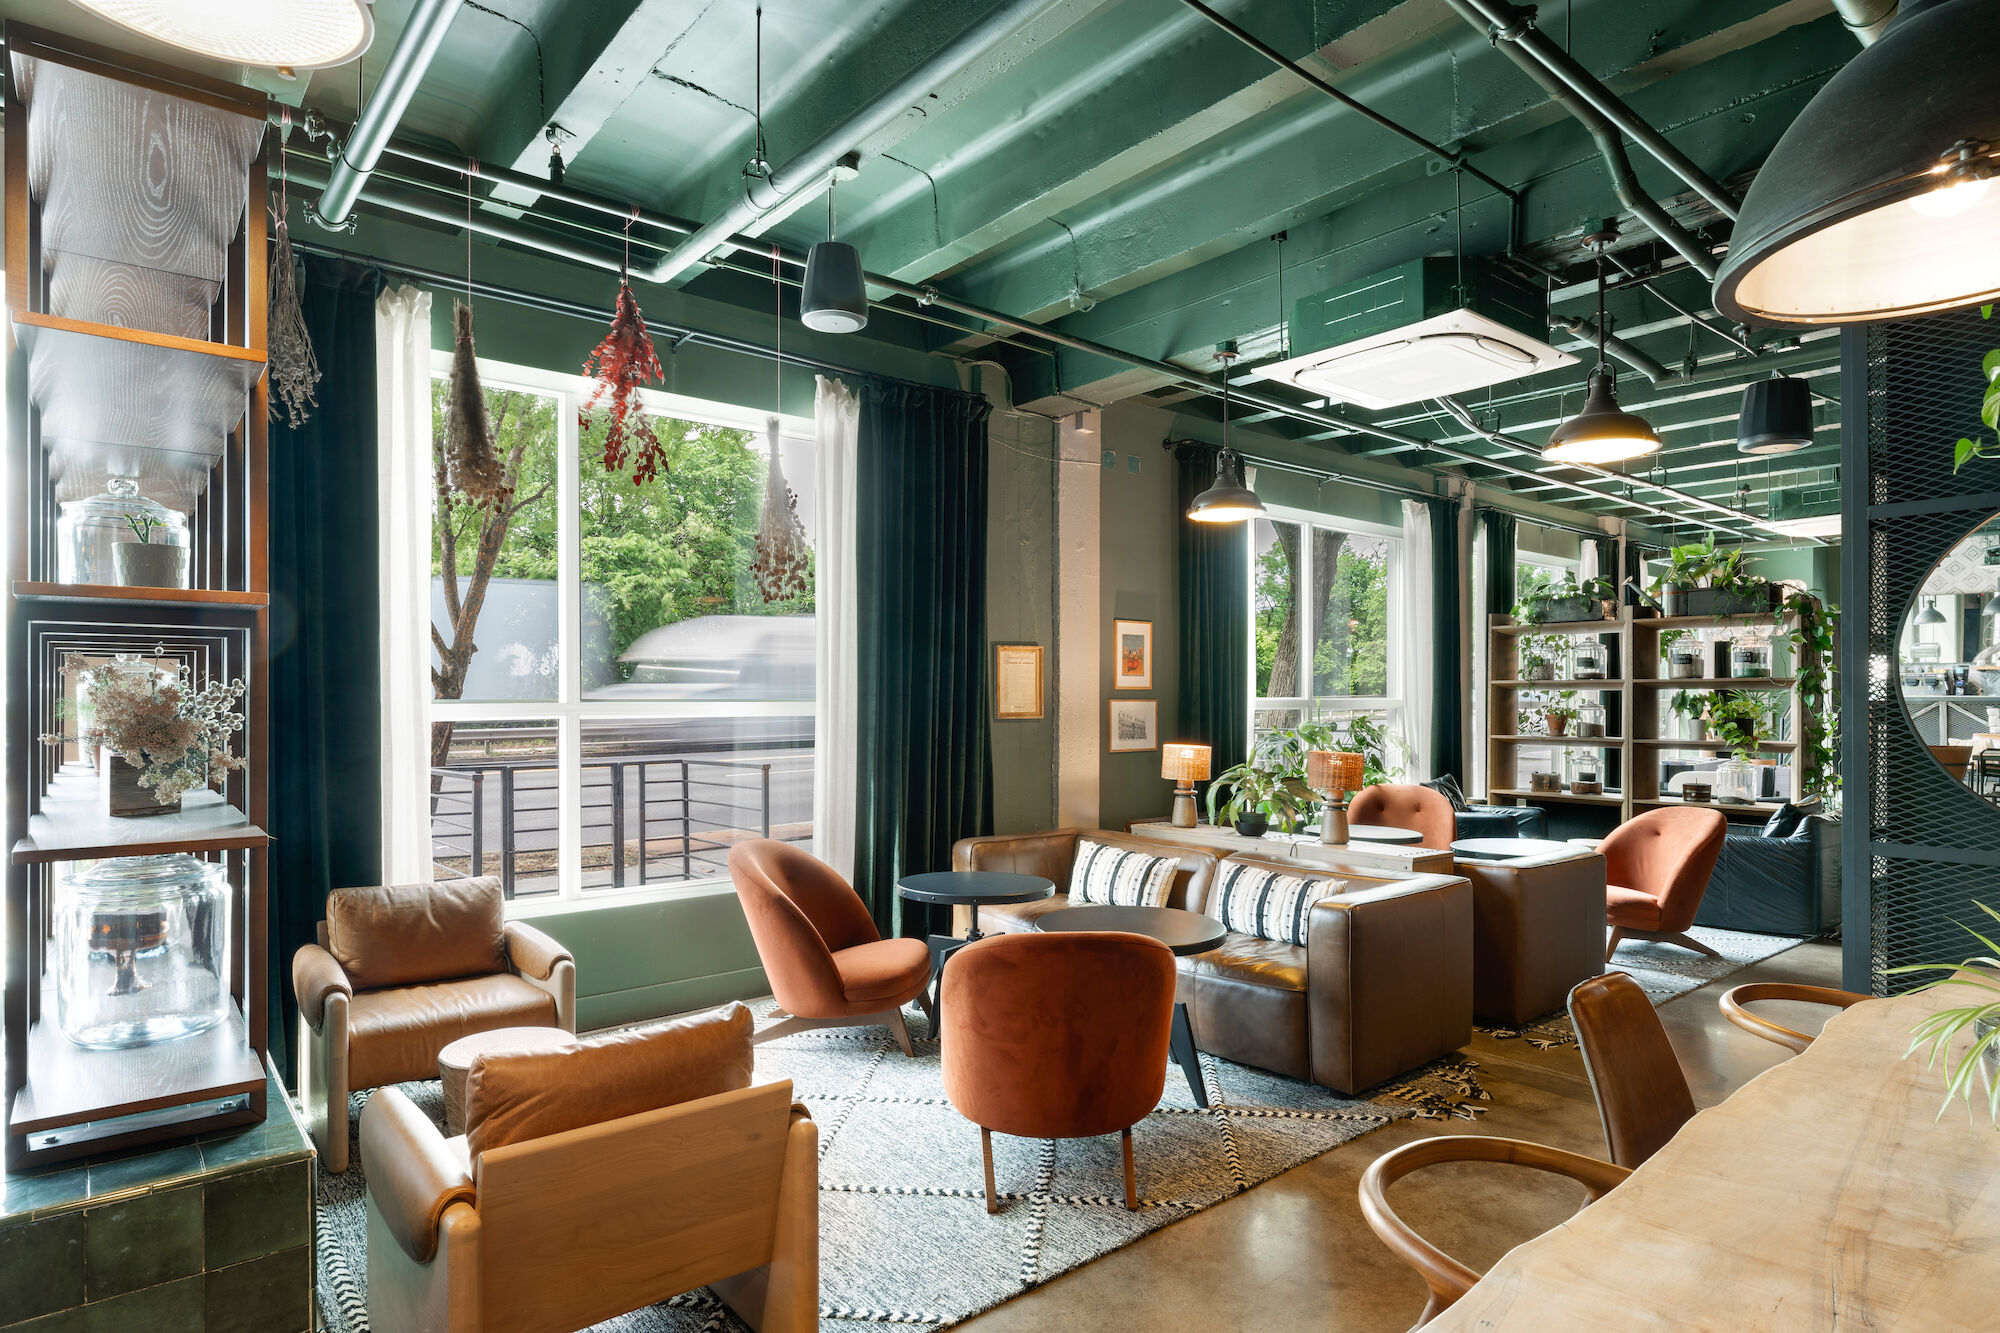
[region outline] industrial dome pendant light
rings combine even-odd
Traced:
[[[1737,444],[1740,453],[1769,455],[1789,452],[1807,447],[1813,442],[1814,421],[1810,387],[1807,381],[1796,377],[1775,376],[1746,386],[1740,408]]]
[[[1936,597],[1925,597],[1924,602],[1924,607],[1914,619],[1914,623],[1918,625],[1935,625],[1948,623],[1948,618],[1936,607]]]
[[[866,327],[869,308],[860,258],[854,246],[833,239],[835,219],[834,208],[835,184],[829,179],[827,190],[828,206],[828,239],[814,244],[809,250],[801,296],[801,322],[819,332],[839,334],[858,332]]]
[[[368,5],[359,0],[262,0],[255,5],[222,0],[74,0],[77,5],[120,27],[191,53],[230,63],[284,69],[318,69],[346,63],[364,53],[373,38],[373,19]]]
[[[1897,319],[2000,299],[2000,190],[1988,187],[2000,168],[2000,98],[1994,95],[1990,73],[2000,61],[2000,0],[1905,0],[1881,37],[1837,72],[1783,134],[1745,196],[1715,287],[1716,308],[1733,321],[1779,325],[1825,325]]]
[[[1244,483],[1240,460],[1229,445],[1229,367],[1239,354],[1233,344],[1227,344],[1216,353],[1223,364],[1222,383],[1222,447],[1217,459],[1214,484],[1196,497],[1186,512],[1186,517],[1197,522],[1221,524],[1245,522],[1262,516],[1267,512],[1260,499]]]
[[[1588,377],[1586,400],[1580,413],[1559,425],[1551,434],[1541,456],[1548,461],[1598,466],[1656,454],[1663,445],[1655,429],[1643,418],[1621,409],[1615,395],[1616,374],[1606,355],[1605,281],[1602,248],[1612,237],[1600,231],[1590,238],[1599,248],[1597,264],[1597,309],[1598,359]]]

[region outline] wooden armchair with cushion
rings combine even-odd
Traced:
[[[1675,1135],[1696,1113],[1692,1093],[1658,1012],[1640,985],[1629,976],[1615,972],[1580,983],[1570,994],[1568,1007],[1589,1082],[1596,1099],[1611,1161],[1626,1168],[1637,1168]]]
[[[437,1056],[446,1045],[469,1034],[503,1028],[545,1026],[575,1031],[575,966],[570,954],[538,929],[504,919],[504,896],[497,876],[425,884],[339,889],[329,894],[317,944],[302,947],[293,959],[293,978],[300,1011],[300,1090],[324,1170],[342,1173],[349,1162],[349,1092],[438,1076]]]
[[[373,1328],[396,1333],[567,1333],[708,1285],[761,1333],[817,1333],[818,1301],[817,1130],[785,1081],[753,1087],[750,1012],[734,1005],[673,1023],[593,1037],[565,1050],[476,1056],[468,1075],[466,1135],[448,1140],[397,1088],[372,1097],[361,1116],[360,1149],[367,1177],[368,1312]]]

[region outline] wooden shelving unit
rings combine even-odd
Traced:
[[[1662,733],[1661,714],[1670,690],[1780,692],[1787,694],[1779,738],[1756,747],[1774,760],[1797,760],[1817,723],[1800,707],[1795,666],[1788,661],[1791,650],[1784,637],[1791,619],[1776,615],[1741,615],[1717,619],[1690,617],[1637,617],[1626,607],[1617,620],[1519,625],[1506,616],[1494,616],[1489,628],[1487,708],[1488,800],[1494,803],[1592,807],[1616,811],[1621,821],[1645,809],[1684,804],[1679,798],[1662,794],[1660,757],[1675,750],[1712,755],[1730,754],[1735,747],[1710,740],[1681,740]],[[1668,679],[1661,656],[1661,637],[1669,631],[1762,630],[1772,641],[1780,674],[1758,678]],[[1608,679],[1532,681],[1519,678],[1519,640],[1529,634],[1601,638],[1608,647],[1615,673]],[[1603,757],[1606,792],[1588,795],[1531,790],[1516,769],[1520,750],[1527,749],[1594,749]],[[1528,735],[1515,729],[1524,694],[1574,689],[1586,701],[1604,705],[1609,735],[1602,737]],[[1746,805],[1711,805],[1732,818],[1762,820],[1778,806],[1762,801]]]
[[[6,283],[14,351],[8,362],[6,453],[12,511],[7,517],[6,939],[4,1153],[8,1169],[193,1135],[265,1116],[268,677],[264,99],[260,94],[9,23],[5,35]],[[55,1021],[52,905],[67,864],[97,858],[182,853],[222,864],[232,891],[227,980],[235,1005],[227,1021],[199,1035],[126,1051],[88,1050],[67,1041]],[[63,729],[61,666],[71,656],[104,660],[123,652],[177,663],[197,681],[245,680],[241,751],[249,763],[218,791],[190,791],[175,815],[117,819],[107,815],[94,771],[37,738]],[[63,503],[96,495],[116,476],[188,519],[190,589],[59,583],[57,523]]]

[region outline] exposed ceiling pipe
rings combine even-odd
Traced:
[[[1617,129],[1603,114],[1516,42],[1496,40],[1496,48],[1547,92],[1551,98],[1590,132],[1602,157],[1613,189],[1622,206],[1685,258],[1688,263],[1712,282],[1718,265],[1705,245],[1674,221],[1672,217],[1640,187]],[[1476,30],[1490,30],[1483,0],[1447,0],[1453,10]]]
[[[1631,139],[1732,221],[1740,213],[1740,200],[1683,153],[1535,26],[1535,10],[1518,7],[1505,0],[1449,0],[1453,8],[1464,16],[1468,8],[1480,17],[1475,24],[1503,50],[1520,49],[1575,95]]]
[[[1607,351],[1643,375],[1654,385],[1669,388],[1691,387],[1737,378],[1746,370],[1768,370],[1774,373],[1797,367],[1818,365],[1824,362],[1826,353],[1816,348],[1802,347],[1717,362],[1691,370],[1671,371],[1644,351],[1613,334],[1606,334],[1604,342]],[[1551,314],[1548,324],[1592,344],[1597,343],[1598,331],[1594,321],[1578,316],[1559,316]]]
[[[842,159],[922,103],[933,88],[987,54],[1026,21],[1047,6],[1050,0],[1000,0],[988,12],[782,166],[773,168],[763,180],[746,174],[744,195],[664,257],[651,270],[638,274],[646,281],[663,284],[723,246],[733,245],[735,234],[747,230],[802,191],[819,187]]]
[[[464,0],[417,0],[382,73],[372,97],[361,110],[340,151],[317,207],[308,204],[308,217],[333,230],[344,227],[362,185],[373,170]]]
[[[1680,513],[1474,452],[1278,398],[1231,382],[1231,400],[1344,434],[1359,434],[1546,485],[1552,485],[1601,501],[1708,527],[1733,537],[1744,534],[1696,514]],[[1167,381],[1217,399],[1222,397],[1221,381],[1196,371],[1075,336],[947,295],[934,287],[916,286],[881,274],[864,273],[866,283],[927,307],[935,306],[1049,343],[1154,374]],[[469,221],[460,203],[433,203],[418,192],[369,183],[361,195],[370,203],[456,227],[467,227],[499,239],[610,272],[620,272],[620,259],[611,253],[572,243],[507,217],[476,210]],[[553,199],[683,233],[694,225],[684,220],[612,203],[511,172],[482,168],[482,173],[500,183],[536,188]],[[769,241],[733,235],[721,243],[766,257],[775,252],[784,264],[802,268],[805,256]],[[388,149],[398,155],[463,172],[468,163],[397,143]],[[1729,514],[1739,525],[1764,526],[1757,516],[1687,496],[1689,502]],[[1669,489],[1643,478],[1586,469],[1615,480],[1659,492]],[[1507,438],[1492,441],[1505,449],[1539,461],[1538,451]],[[884,309],[908,314],[906,307],[873,301]],[[313,173],[294,173],[294,180]]]
[[[1879,38],[1899,9],[1898,0],[1833,0],[1833,6],[1843,23],[1864,48]]]
[[[1600,343],[1605,351],[1638,371],[1654,384],[1667,380],[1672,374],[1658,361],[1632,344],[1607,331],[1601,333],[1594,321],[1578,316],[1559,316],[1552,313],[1548,317],[1549,327],[1562,329],[1579,338],[1592,343]]]

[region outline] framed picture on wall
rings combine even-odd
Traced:
[[[1114,620],[1114,669],[1113,688],[1117,690],[1150,690],[1153,686],[1153,622],[1139,620]]]
[[[1159,745],[1157,727],[1157,700],[1108,700],[1108,750],[1113,753],[1157,750]]]
[[[1043,681],[1043,647],[1033,644],[997,644],[995,648],[995,720],[1031,720],[1044,718]]]

